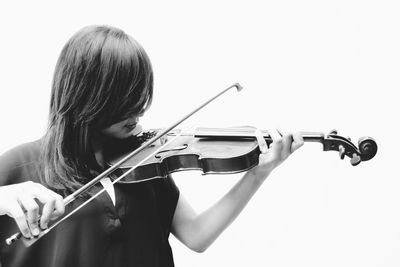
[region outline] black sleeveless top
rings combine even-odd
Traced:
[[[116,200],[115,207],[108,194],[104,192],[82,209],[60,224],[28,248],[19,240],[8,247],[3,241],[18,230],[14,219],[5,215],[0,217],[0,257],[1,267],[21,267],[25,266],[54,267],[96,267],[100,266],[115,267],[134,266],[163,267],[174,266],[171,248],[168,241],[173,217],[179,196],[179,191],[171,177],[133,184],[114,184]],[[40,168],[39,156],[40,146],[40,140],[21,145],[3,154],[0,158],[0,186],[30,181],[39,182]],[[77,200],[67,206],[65,214],[67,214],[85,200]],[[103,189],[100,184],[91,189],[95,192]]]

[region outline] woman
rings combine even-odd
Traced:
[[[25,238],[35,238],[50,222],[71,211],[89,197],[106,186],[108,194],[102,194],[78,212],[60,224],[33,245],[27,248],[19,241],[9,247],[2,242],[0,246],[1,267],[39,266],[174,266],[173,259],[168,237],[171,232],[188,247],[199,252],[204,251],[236,217],[269,174],[294,151],[303,144],[302,137],[297,133],[282,136],[275,131],[269,131],[274,143],[269,150],[259,132],[257,137],[262,152],[259,159],[259,165],[244,174],[243,178],[216,204],[201,214],[196,214],[180,192],[170,177],[135,184],[110,186],[110,179],[105,179],[76,201],[65,207],[62,199],[106,169],[105,156],[109,148],[122,141],[136,139],[131,135],[137,128],[138,121],[151,104],[153,92],[153,74],[150,61],[144,49],[132,38],[117,28],[106,26],[90,26],[82,29],[69,40],[63,49],[56,65],[52,87],[48,130],[40,140],[21,145],[3,154],[0,159],[0,216],[0,239],[4,240],[18,229]]]

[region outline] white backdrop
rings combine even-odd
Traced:
[[[333,152],[322,152],[320,144],[307,144],[272,174],[239,217],[204,254],[193,253],[171,237],[176,266],[277,266],[400,266],[400,205],[398,159],[398,98],[400,62],[400,6],[398,1],[346,1],[289,0],[285,1],[66,1],[7,1],[1,5],[0,80],[0,119],[2,127],[0,153],[18,144],[39,138],[45,129],[53,69],[61,48],[70,36],[82,27],[91,24],[107,24],[119,27],[135,38],[145,47],[153,63],[155,74],[155,97],[152,107],[142,120],[144,128],[166,127],[205,100],[235,82],[239,82],[245,87],[241,93],[231,93],[213,104],[194,119],[194,125],[211,126],[251,125],[263,128],[278,128],[284,131],[298,130],[327,132],[334,128],[357,143],[357,138],[368,135],[376,139],[379,149],[377,157],[354,168]],[[198,211],[204,210],[224,194],[238,179],[239,175],[225,176],[202,176],[195,171],[173,175],[181,191]]]

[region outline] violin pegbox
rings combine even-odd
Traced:
[[[334,151],[338,151],[340,159],[344,159],[345,156],[347,156],[351,159],[350,161],[351,165],[356,166],[362,161],[366,161],[373,158],[377,152],[377,145],[374,139],[370,137],[363,137],[359,139],[358,144],[358,148],[354,145],[349,137],[345,137],[338,135],[337,130],[332,130],[324,139],[322,142],[324,151],[328,151],[332,150]]]

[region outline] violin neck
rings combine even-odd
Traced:
[[[226,139],[232,140],[235,139],[255,139],[255,133],[254,135],[255,128],[249,127],[227,128],[215,128],[201,127],[195,129],[194,137],[201,138]],[[318,132],[300,132],[305,142],[318,142],[322,143],[325,137],[325,134]],[[267,142],[272,142],[272,139],[268,132],[269,131],[261,130],[262,135]]]

